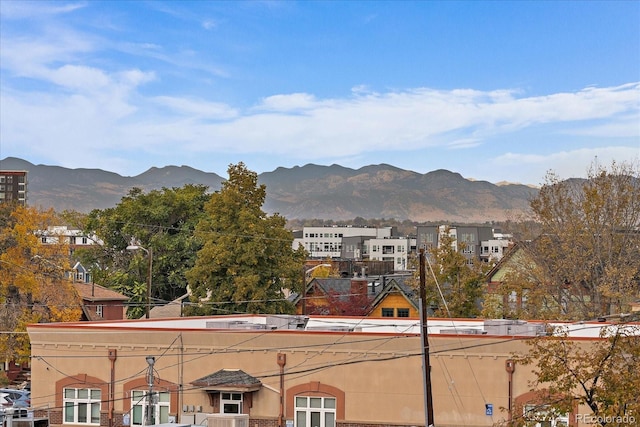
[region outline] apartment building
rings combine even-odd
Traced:
[[[513,245],[512,236],[507,234],[499,233],[494,233],[494,238],[486,241],[482,241],[480,247],[480,259],[487,262],[495,263],[502,259],[505,254]]]
[[[394,264],[394,272],[405,271],[409,269],[409,258],[410,254],[415,253],[416,243],[416,239],[404,237],[391,237],[387,238],[377,238],[367,240],[364,244],[365,248],[370,260],[375,261],[392,261]]]
[[[380,238],[391,237],[393,228],[389,227],[378,228],[372,227],[344,226],[328,226],[324,227],[304,227],[302,233],[302,237],[294,239],[293,245],[294,249],[301,245],[308,251],[311,259],[339,258],[343,257],[343,243],[345,238],[355,238],[354,242],[359,238],[361,242],[373,238]],[[353,256],[348,259],[361,259],[368,254],[362,253],[362,245],[358,246],[354,246],[350,252]]]
[[[416,247],[424,249],[428,252],[431,248],[438,247],[442,244],[442,237],[447,234],[452,237],[453,241],[452,245],[455,250],[460,252],[466,257],[468,261],[477,260],[496,262],[502,257],[510,245],[510,235],[494,232],[494,228],[490,226],[456,225],[419,225],[417,228],[417,234]]]
[[[24,206],[27,204],[27,171],[16,171],[2,170],[0,173],[0,203],[9,202],[16,202]]]

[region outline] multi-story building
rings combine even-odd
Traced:
[[[65,244],[69,245],[69,255],[72,257],[76,249],[102,243],[96,236],[88,236],[80,230],[67,227],[68,226],[49,226],[47,229],[39,232],[41,244]]]
[[[417,230],[417,238],[395,236],[393,227],[376,228],[372,227],[339,226],[321,227],[306,227],[301,231],[296,232],[293,245],[294,249],[302,246],[308,251],[311,259],[337,259],[361,261],[392,261],[394,266],[394,271],[404,271],[409,269],[409,258],[419,248],[428,250],[442,244],[442,237],[446,232],[451,237],[454,249],[462,253],[470,263],[474,260],[481,260],[487,262],[497,262],[511,244],[509,235],[494,232],[492,226],[454,225],[418,225]]]
[[[499,233],[494,233],[494,238],[492,239],[481,242],[480,253],[480,259],[487,262],[494,263],[498,262],[513,245],[513,241],[511,239],[511,235]]]
[[[0,203],[7,202],[16,202],[24,206],[27,204],[27,171],[14,171],[2,170],[0,173]]]
[[[311,258],[319,259],[334,258],[341,258],[343,255],[343,243],[345,238],[360,238],[364,239],[392,237],[392,227],[375,228],[371,227],[343,226],[328,226],[326,227],[304,227],[301,238],[294,239],[293,247],[296,248],[301,244],[309,253]],[[353,259],[359,259],[366,254],[358,253],[358,248],[354,246],[353,251]]]
[[[394,271],[406,271],[409,266],[409,258],[410,254],[415,252],[416,239],[404,237],[390,237],[388,238],[380,238],[370,239],[365,242],[366,251],[370,260],[381,261],[392,261],[394,264]]]
[[[469,262],[473,260],[492,261],[498,261],[503,255],[510,243],[509,238],[511,236],[499,233],[494,233],[494,229],[490,226],[456,225],[441,225],[437,226],[425,225],[419,225],[417,228],[417,236],[416,247],[428,251],[432,248],[439,247],[442,243],[442,237],[447,234],[452,237],[452,245],[455,250],[460,252],[466,257]]]

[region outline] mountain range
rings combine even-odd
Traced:
[[[288,219],[324,219],[338,221],[347,221],[359,217],[367,219],[381,218],[422,222],[437,221],[470,223],[514,219],[528,210],[529,200],[537,194],[538,189],[519,184],[497,184],[466,179],[457,173],[441,169],[422,174],[385,164],[367,166],[356,170],[337,165],[325,166],[308,164],[291,168],[278,168],[258,175],[259,184],[266,184],[267,196],[262,210],[270,214],[277,212]],[[44,208],[53,208],[57,211],[70,210],[82,212],[113,207],[135,186],[147,191],[156,189],[181,187],[187,184],[204,184],[212,191],[220,190],[224,178],[214,173],[205,172],[186,166],[153,167],[138,176],[128,177],[99,169],[71,169],[57,166],[35,165],[23,159],[8,157],[0,161],[0,170],[27,170],[27,200],[29,205]]]

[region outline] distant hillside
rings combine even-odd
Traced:
[[[528,201],[538,190],[521,184],[497,185],[484,181],[467,180],[457,173],[441,170],[420,174],[384,164],[367,166],[356,170],[336,165],[324,166],[309,164],[301,167],[281,168],[259,175],[259,182],[267,186],[267,195],[264,210],[269,213],[277,212],[289,219],[317,219],[348,220],[358,217],[367,218],[393,218],[398,220],[478,222],[511,219],[528,209]],[[137,176],[127,177],[97,169],[70,169],[54,166],[34,165],[24,160],[9,157],[0,161],[0,169],[28,171],[28,204],[39,207],[86,212],[96,208],[101,209],[115,206],[134,186],[145,190],[179,187],[189,183],[207,185],[212,192],[219,190],[224,179],[215,173],[207,173],[185,166],[154,167]]]

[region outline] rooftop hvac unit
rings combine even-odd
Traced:
[[[207,321],[205,325],[207,329],[208,328],[221,329],[266,329],[266,325],[262,324],[258,324],[252,323],[245,321]]]
[[[307,328],[307,331],[316,331],[337,332],[352,332],[354,331],[354,327],[346,326],[313,326]]]
[[[224,414],[210,414],[207,419],[208,427],[249,427],[249,416],[245,414],[240,415]]]
[[[439,333],[442,334],[465,334],[469,335],[482,334],[486,334],[486,332],[482,330],[471,328],[450,328],[448,329],[440,329]]]

